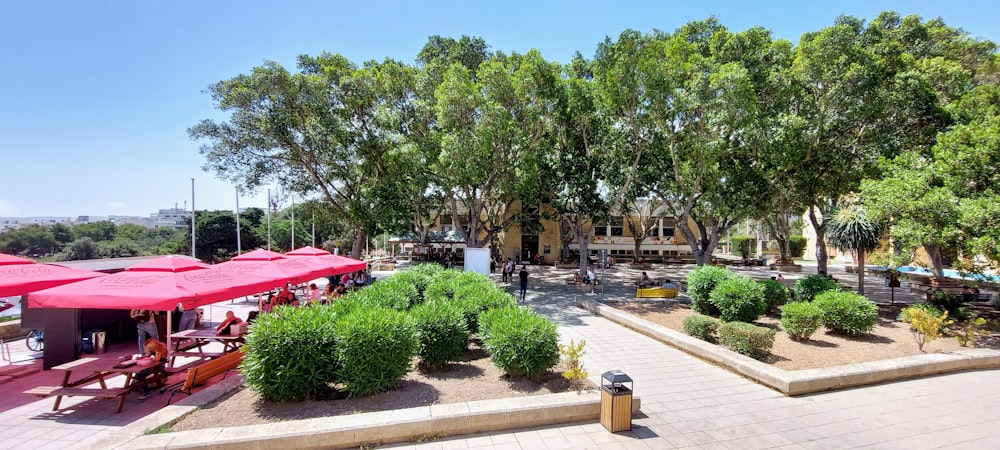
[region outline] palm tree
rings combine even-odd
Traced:
[[[887,229],[887,225],[883,222],[870,220],[861,205],[851,205],[835,212],[828,226],[828,243],[843,251],[853,251],[857,253],[858,294],[864,294],[864,255],[878,248]]]

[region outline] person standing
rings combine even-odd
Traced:
[[[529,274],[527,270],[525,265],[522,265],[522,268],[519,273],[520,287],[520,302],[525,300],[526,291],[528,284],[528,278]]]
[[[154,340],[159,338],[154,311],[142,309],[132,309],[130,315],[137,324],[138,338],[138,342],[140,353],[144,353],[147,335]]]
[[[516,249],[515,252],[515,259],[514,261],[515,265],[521,263],[521,253],[520,249]],[[513,273],[513,270],[511,270],[511,273]]]
[[[176,331],[180,331],[192,329],[196,327],[198,317],[196,309],[193,308],[182,311],[178,325]],[[178,307],[183,307],[180,303]]]

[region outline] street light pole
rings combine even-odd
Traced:
[[[196,235],[195,192],[195,178],[191,178],[191,197],[192,201],[191,230],[191,256],[196,259]]]

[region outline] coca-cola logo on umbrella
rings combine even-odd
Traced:
[[[153,285],[157,283],[168,276],[163,274],[155,273],[147,273],[137,272],[136,275],[119,275],[112,277],[103,277],[98,280],[98,284],[102,287],[113,289],[125,289]]]

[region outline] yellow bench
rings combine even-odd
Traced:
[[[636,298],[677,298],[677,289],[667,289],[660,287],[655,287],[651,288],[636,288]]]

